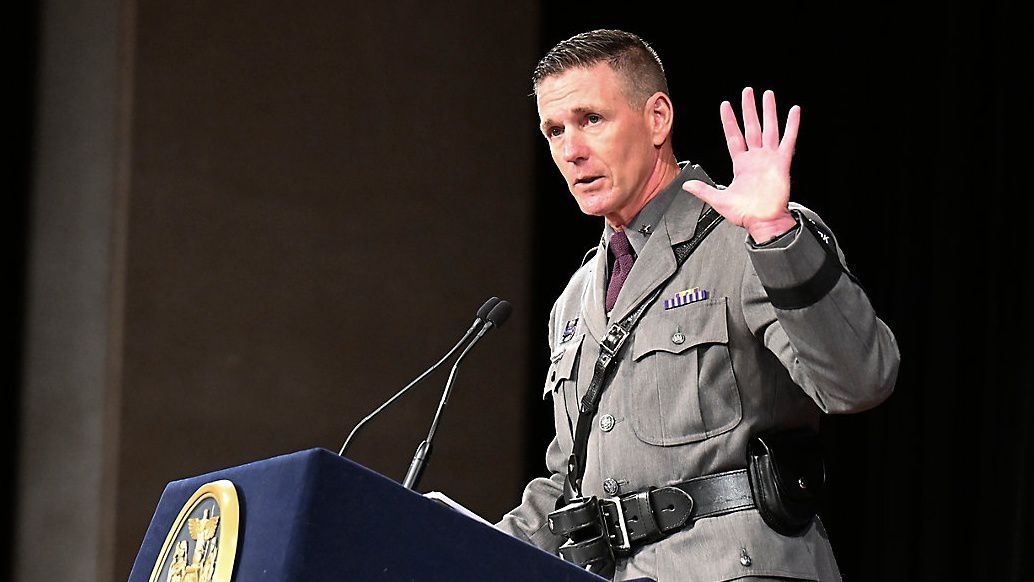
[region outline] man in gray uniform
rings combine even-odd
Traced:
[[[552,533],[547,519],[564,490],[582,400],[593,376],[609,329],[660,289],[614,358],[612,375],[604,386],[588,435],[580,492],[583,497],[645,499],[657,515],[636,516],[629,522],[664,520],[658,498],[635,493],[712,479],[719,493],[698,487],[682,524],[618,551],[615,579],[649,577],[662,582],[677,580],[784,579],[837,580],[841,577],[819,518],[789,536],[774,531],[751,502],[731,506],[720,491],[743,491],[748,443],[752,436],[804,427],[817,429],[821,413],[855,413],[877,405],[892,392],[900,359],[895,339],[846,268],[838,245],[817,214],[790,202],[789,172],[800,116],[799,107],[791,108],[781,139],[774,95],[766,91],[760,121],[750,87],[742,95],[743,133],[730,103],[722,103],[721,116],[735,174],[727,189],[714,187],[699,166],[676,162],[671,143],[673,113],[663,69],[655,52],[636,36],[618,31],[593,31],[563,41],[541,60],[533,77],[543,136],[581,211],[606,219],[600,247],[577,271],[553,307],[548,327],[551,361],[542,395],[553,399],[556,435],[545,454],[550,476],[529,482],[520,505],[501,519],[498,528],[554,553],[566,539]],[[681,265],[672,249],[695,237],[708,206],[724,217]]]

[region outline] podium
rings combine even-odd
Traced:
[[[298,582],[389,580],[422,581],[511,581],[542,580],[579,582],[604,580],[552,555],[402,487],[395,482],[324,449],[311,449],[169,483],[163,492],[130,574],[129,582],[148,582],[166,543],[167,535],[199,488],[214,481],[232,481],[239,507],[239,523],[233,567],[233,580],[241,582],[263,581]],[[219,547],[220,558],[234,551]]]

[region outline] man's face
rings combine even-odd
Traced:
[[[623,209],[636,206],[644,195],[647,183],[657,159],[645,109],[638,111],[631,105],[624,91],[624,81],[605,62],[589,68],[575,68],[541,80],[536,92],[542,132],[548,141],[553,160],[563,175],[582,212],[594,216],[619,216]]]

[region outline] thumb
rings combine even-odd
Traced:
[[[720,191],[706,183],[698,180],[690,180],[683,184],[682,189],[697,197],[707,204],[713,207],[716,200],[720,195]]]

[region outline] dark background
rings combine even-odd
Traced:
[[[14,114],[10,121],[8,138],[13,147],[9,149],[10,163],[5,166],[9,187],[4,221],[5,243],[4,258],[9,273],[7,286],[9,299],[5,302],[7,344],[9,348],[4,359],[3,382],[7,387],[4,406],[0,407],[1,438],[7,443],[0,481],[10,484],[11,493],[0,507],[0,577],[11,579],[15,535],[14,529],[18,460],[19,414],[21,399],[25,296],[25,271],[29,214],[28,208],[31,195],[33,125],[35,112],[37,51],[39,14],[36,2],[20,3],[10,14],[7,27],[11,31],[15,57],[10,72],[13,89],[10,94]]]
[[[552,5],[544,19],[542,53],[564,38],[591,28],[623,28],[648,39],[664,60],[676,113],[674,140],[677,158],[700,164],[721,184],[732,178],[718,113],[719,102],[729,100],[739,112],[739,93],[744,86],[775,90],[782,120],[792,103],[802,107],[802,121],[793,168],[793,199],[819,212],[838,235],[852,271],[861,279],[879,315],[894,330],[903,356],[895,394],[884,405],[863,414],[826,417],[824,427],[831,490],[824,516],[845,580],[1020,580],[1032,546],[1031,469],[1032,373],[1032,242],[1024,223],[1031,210],[1030,136],[1031,68],[1026,34],[1018,32],[1018,13],[1006,3],[948,3],[936,6],[887,8],[865,3],[844,4],[827,12],[794,8],[720,7],[714,3],[688,3],[668,11],[627,11],[607,17],[589,16],[587,5]],[[536,215],[538,311],[545,314],[601,228],[591,220],[580,219],[543,147],[540,151],[540,193]],[[549,432],[548,410],[540,406],[541,435]],[[540,343],[538,367],[544,374],[544,342]],[[530,459],[540,461],[542,448],[533,448]]]
[[[640,34],[656,48],[665,64],[676,109],[675,142],[677,158],[701,164],[717,182],[729,182],[730,168],[717,111],[721,100],[736,102],[743,85],[775,90],[783,119],[790,104],[802,106],[802,123],[793,170],[793,199],[818,211],[838,235],[853,272],[861,279],[882,319],[895,331],[903,357],[895,395],[877,409],[857,415],[827,418],[824,423],[831,495],[823,513],[845,580],[1020,580],[1032,539],[1031,483],[1032,343],[1030,208],[1031,72],[1028,41],[1014,3],[994,3],[942,3],[935,7],[892,8],[850,3],[828,11],[740,6],[720,8],[699,4],[643,5],[600,13],[598,4],[549,3],[540,6],[537,56],[571,34],[598,27],[617,27]],[[545,320],[553,300],[599,235],[600,222],[580,216],[535,132],[533,116],[519,139],[533,140],[535,193],[531,214],[529,303],[513,315],[527,331],[527,360],[511,364],[527,368],[533,386],[546,372]],[[31,5],[16,12],[18,57],[12,71],[16,114],[11,137],[15,144],[7,228],[13,298],[8,303],[13,348],[7,374],[9,386],[22,386],[23,311],[32,169],[39,9]],[[542,457],[552,429],[549,407],[529,388],[524,423],[529,427],[522,472],[526,478],[542,474]],[[17,451],[20,391],[12,389],[1,420],[11,451]],[[385,139],[407,140],[408,127],[396,124]],[[17,459],[5,465],[4,481],[17,482]],[[3,523],[13,523],[14,494],[3,507]],[[11,567],[11,539],[1,540],[5,568]],[[450,208],[440,206],[422,209],[448,221]],[[440,70],[444,84],[470,73]],[[473,279],[453,282],[459,288],[480,284]],[[450,456],[442,447],[437,463]]]

